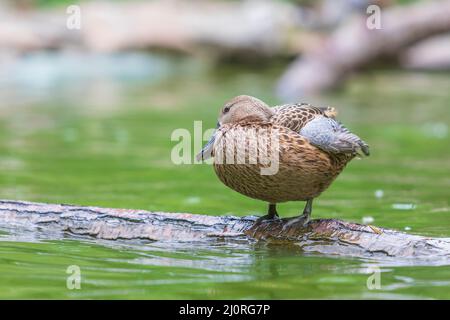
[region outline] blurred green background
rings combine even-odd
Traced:
[[[170,138],[174,129],[185,128],[193,132],[193,121],[202,120],[204,130],[214,127],[218,110],[227,99],[240,94],[255,95],[273,106],[285,101],[276,94],[275,84],[296,55],[271,53],[270,57],[248,58],[246,50],[234,50],[230,56],[222,45],[190,54],[183,50],[135,47],[106,51],[73,47],[73,43],[56,48],[20,46],[1,37],[10,47],[0,52],[0,198],[32,201],[218,215],[231,214],[240,216],[265,213],[266,205],[238,194],[222,185],[209,165],[174,165],[170,158],[175,143]],[[438,262],[423,264],[406,261],[328,257],[302,252],[297,248],[274,246],[243,241],[193,245],[172,243],[112,242],[49,236],[34,230],[23,230],[0,225],[0,298],[151,298],[155,299],[237,298],[303,298],[373,298],[377,299],[450,298],[449,286],[450,270]],[[337,108],[342,122],[369,143],[372,153],[369,158],[352,161],[336,181],[315,203],[313,216],[343,219],[358,222],[369,219],[376,225],[429,236],[450,237],[449,199],[450,181],[449,123],[450,79],[447,69],[420,70],[382,64],[353,74],[336,89],[302,95],[298,100]],[[64,5],[73,1],[21,1],[21,3],[1,3],[13,14],[33,15],[50,12],[64,16]],[[66,286],[66,267],[79,264],[83,277],[82,290],[68,290]],[[381,268],[382,289],[369,291],[365,283],[373,266]],[[281,216],[297,215],[302,209],[304,203],[287,203],[279,206]],[[349,18],[343,11],[342,18],[327,20],[324,35],[330,34]],[[354,7],[348,4],[352,15],[360,13],[363,2],[356,1]],[[47,30],[37,40],[59,39]],[[291,5],[303,8],[305,1],[292,1]],[[386,8],[395,5],[395,1],[385,1]],[[314,32],[314,26],[304,26],[305,30]]]

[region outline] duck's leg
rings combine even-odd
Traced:
[[[294,218],[289,222],[290,224],[300,222],[304,225],[305,225],[309,222],[312,210],[312,205],[313,199],[312,199],[307,200],[307,201],[304,209],[302,215],[299,216]]]
[[[268,209],[268,211],[267,215],[261,216],[263,217],[258,218],[257,222],[259,222],[263,220],[271,220],[279,217],[276,208],[276,204],[269,204]]]
[[[306,203],[305,207],[303,211],[303,214],[299,217],[301,217],[305,220],[305,224],[309,222],[311,215],[312,209],[312,205],[313,199],[308,199]]]
[[[268,219],[274,219],[275,217],[279,217],[279,216],[276,209],[276,204],[269,204],[268,211],[268,215],[267,213]]]

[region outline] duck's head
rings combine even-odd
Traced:
[[[248,122],[268,122],[272,116],[273,112],[267,104],[260,100],[254,97],[245,95],[241,95],[235,97],[227,102],[220,111],[218,119],[218,126],[229,123]]]
[[[217,129],[224,124],[244,122],[268,122],[274,113],[266,103],[254,97],[245,95],[241,95],[235,97],[227,102],[220,111],[217,124]],[[215,132],[209,141],[196,157],[197,161],[205,160],[211,157],[214,143],[216,138]]]

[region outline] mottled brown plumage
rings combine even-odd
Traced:
[[[300,220],[307,222],[311,211],[312,199],[320,195],[340,173],[348,162],[356,156],[359,150],[368,155],[368,146],[334,119],[336,113],[333,108],[319,108],[306,104],[287,105],[270,108],[261,100],[248,96],[238,96],[226,103],[219,116],[218,128],[212,138],[199,155],[202,159],[214,155],[214,170],[221,181],[230,188],[246,196],[268,202],[269,208],[268,219],[276,216],[276,203],[291,201],[308,201]],[[276,162],[276,169],[267,174],[262,172],[273,167]]]
[[[274,112],[271,122],[279,125],[287,127],[294,131],[298,132],[311,120],[317,116],[324,116],[329,117],[334,119],[336,115],[336,109],[329,107],[325,108],[321,108],[315,107],[309,104],[303,103],[297,104],[290,104],[279,106],[272,108]]]

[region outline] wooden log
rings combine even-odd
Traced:
[[[401,53],[412,45],[432,36],[450,32],[450,0],[442,0],[438,1],[420,2],[412,5],[388,8],[381,10],[381,29],[369,29],[366,23],[367,17],[359,15],[338,29],[319,45],[310,47],[309,50],[296,59],[286,70],[277,84],[278,95],[283,99],[291,101],[326,90],[334,88],[342,83],[352,72],[388,58],[392,61],[398,60]]]
[[[306,227],[290,218],[271,221],[256,222],[256,217],[215,216],[180,213],[150,212],[142,210],[114,209],[56,204],[33,203],[20,201],[0,200],[0,228],[26,228],[51,234],[55,231],[63,232],[69,236],[86,236],[109,240],[128,239],[144,239],[154,241],[188,242],[221,240],[228,241],[247,239],[251,241],[261,241],[278,244],[295,245],[307,252],[360,257],[388,257],[414,259],[426,259],[450,263],[450,238],[429,238],[377,227],[330,219],[313,219]]]

